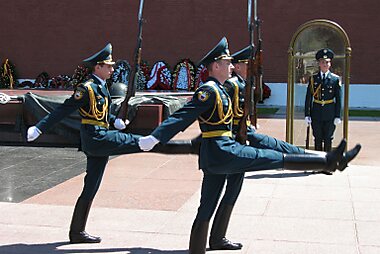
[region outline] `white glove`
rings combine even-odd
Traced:
[[[114,127],[119,130],[124,130],[129,123],[129,121],[128,119],[124,121],[126,122],[124,122],[121,118],[117,118],[114,123]]]
[[[35,126],[31,126],[33,127],[28,128],[27,135],[27,141],[29,142],[33,141],[38,138],[41,134],[42,132]]]
[[[334,125],[342,124],[340,123],[342,122],[340,118],[335,118],[334,121]]]
[[[159,143],[159,140],[154,137],[155,136],[149,135],[148,136],[142,137],[140,138],[138,143],[141,150],[145,151],[149,151],[152,150],[155,145]]]
[[[312,121],[310,116],[306,116],[305,119],[306,124],[309,125],[310,125]]]

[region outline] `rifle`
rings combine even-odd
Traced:
[[[122,103],[117,117],[122,119],[124,121],[126,120],[128,111],[128,103],[131,97],[135,96],[136,88],[137,78],[141,63],[141,58],[142,36],[142,30],[143,20],[142,15],[144,0],[140,0],[139,10],[138,17],[138,28],[137,45],[135,50],[134,59],[134,63],[133,68],[130,74],[129,79],[126,96],[123,102]]]
[[[254,96],[253,107],[254,113],[250,120],[251,120],[252,125],[256,127],[257,129],[257,102],[262,101],[263,97],[263,52],[262,48],[261,27],[261,21],[258,17],[257,15],[257,11],[255,11],[254,21],[255,21],[256,30],[257,48],[255,53],[254,70],[255,81]],[[257,9],[256,6],[256,2],[255,5],[255,10]]]
[[[253,106],[254,104],[254,49],[254,25],[252,22],[252,0],[248,0],[248,14],[247,16],[249,36],[250,38],[250,47],[251,47],[249,60],[248,62],[247,79],[245,87],[244,102],[243,115],[239,123],[237,132],[236,137],[237,142],[241,144],[246,144],[247,140],[247,120],[253,118],[254,110]],[[256,0],[255,5],[256,7]]]

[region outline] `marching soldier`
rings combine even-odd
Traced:
[[[209,243],[210,249],[222,249],[227,250],[241,249],[243,245],[240,243],[234,243],[226,238],[226,233],[234,205],[236,202],[241,190],[244,178],[244,173],[240,173],[236,174],[228,174],[223,177],[215,178],[215,180],[220,180],[219,186],[222,186],[216,191],[222,192],[222,188],[226,182],[225,192],[217,209],[210,233]],[[232,63],[234,67],[233,76],[224,83],[224,87],[231,99],[232,104],[233,118],[232,129],[233,135],[236,135],[240,121],[243,116],[245,88],[247,77],[248,62],[251,55],[251,47],[249,46],[231,55],[233,56]],[[272,137],[258,133],[248,122],[247,136],[251,146],[264,149],[270,149],[286,153],[306,153],[303,149]]]
[[[110,156],[113,155],[136,153],[141,151],[138,145],[138,140],[142,136],[118,131],[125,129],[128,122],[125,122],[110,113],[111,97],[106,84],[106,80],[109,79],[113,71],[112,48],[110,42],[100,51],[83,61],[90,69],[92,73],[89,80],[77,86],[72,96],[56,109],[41,120],[34,126],[30,127],[27,132],[27,138],[29,142],[33,141],[48,130],[55,124],[76,110],[78,110],[81,117],[80,138],[81,136],[81,150],[86,154],[87,160],[86,177],[85,175],[83,189],[76,203],[71,222],[69,234],[70,243],[98,243],[102,240],[100,237],[89,235],[85,230],[86,223],[92,202],[98,190],[102,180],[103,174]],[[193,148],[190,141],[176,141],[168,146],[162,147],[158,147],[157,152],[168,153],[191,153]],[[110,125],[112,125],[118,130],[110,130]]]
[[[331,150],[333,137],[336,125],[341,123],[341,85],[339,76],[330,71],[331,62],[334,57],[334,53],[331,49],[325,48],[320,50],[316,54],[316,59],[319,65],[319,72],[313,75],[310,79],[306,95],[305,104],[305,120],[307,124],[312,126],[313,133],[315,144],[315,150],[321,151],[323,150],[327,152]]]
[[[202,135],[199,158],[199,166],[204,172],[202,184],[200,205],[191,230],[189,249],[190,254],[205,254],[209,222],[216,208],[218,201],[226,176],[233,174],[241,174],[248,171],[254,171],[281,168],[292,170],[325,170],[333,172],[340,164],[343,171],[348,162],[356,156],[360,149],[360,145],[343,155],[346,143],[343,139],[338,148],[329,153],[307,154],[289,154],[269,149],[256,148],[250,145],[243,145],[234,140],[232,130],[233,112],[231,99],[222,84],[230,78],[234,67],[231,62],[231,57],[228,48],[227,39],[223,38],[200,62],[206,66],[209,72],[209,77],[206,82],[196,90],[191,101],[186,104],[167,119],[149,135],[139,139],[139,145],[142,150],[149,151],[160,142],[164,144],[180,131],[184,130],[198,119]]]

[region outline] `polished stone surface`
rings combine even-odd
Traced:
[[[12,146],[0,146],[0,197],[0,201],[5,202],[20,202],[57,185],[69,179],[85,172],[86,162],[86,156],[75,148],[32,147]]]

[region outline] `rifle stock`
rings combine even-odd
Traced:
[[[137,45],[135,50],[134,59],[134,63],[133,68],[130,74],[128,84],[126,96],[123,102],[122,103],[117,117],[122,119],[124,122],[127,118],[128,108],[128,103],[131,97],[135,96],[136,88],[136,84],[138,79],[138,75],[141,63],[142,41],[142,27],[143,23],[142,14],[144,0],[140,0],[138,19],[138,28]]]

